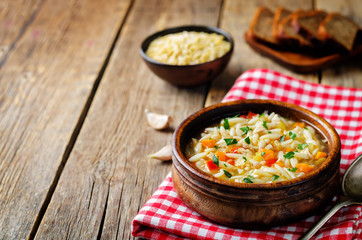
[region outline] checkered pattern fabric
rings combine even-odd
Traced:
[[[327,86],[305,82],[267,69],[254,69],[246,72],[240,76],[222,101],[230,101],[240,99],[274,99],[300,105],[320,115],[330,122],[336,129],[340,136],[342,145],[341,174],[343,174],[351,163],[362,151],[362,89],[357,89]],[[173,188],[171,176],[167,176],[157,190],[132,221],[132,235],[149,239],[261,239],[297,239],[318,220],[319,216],[312,216],[297,223],[273,228],[267,231],[254,231],[232,228],[220,225],[206,219],[186,206],[178,197]],[[340,210],[332,217],[316,235],[314,239],[362,239],[362,206],[354,205]]]

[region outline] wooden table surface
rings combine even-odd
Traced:
[[[284,6],[292,10],[300,8],[338,11],[352,18],[362,26],[362,0],[306,0],[302,1],[270,0],[110,0],[106,1],[92,0],[0,0],[0,239],[129,239],[132,219],[170,171],[171,162],[161,162],[148,159],[147,155],[171,142],[172,131],[155,131],[146,123],[144,110],[170,114],[173,118],[173,130],[186,117],[204,106],[219,102],[241,73],[252,68],[269,68],[307,81],[330,85],[362,88],[361,61],[343,64],[313,74],[303,75],[294,73],[257,54],[245,43],[243,35],[258,5],[264,5],[274,9],[278,6]],[[210,84],[188,89],[174,87],[153,75],[143,62],[138,51],[141,42],[147,35],[164,28],[185,24],[195,24],[217,26],[231,33],[235,41],[235,50],[227,69]]]

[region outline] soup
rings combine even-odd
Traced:
[[[199,137],[192,138],[186,147],[186,155],[189,161],[197,168],[217,178],[236,182],[253,183],[268,183],[288,180],[299,177],[318,168],[327,157],[325,139],[324,141],[314,128],[302,122],[298,122],[287,119],[273,112],[271,113],[265,112],[261,114],[257,114],[250,112],[246,115],[238,115],[234,117],[222,119],[219,124],[205,128],[202,132]]]

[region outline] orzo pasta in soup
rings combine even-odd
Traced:
[[[271,113],[265,112],[261,114],[257,114],[250,112],[246,115],[240,115],[230,118],[222,119],[218,125],[205,128],[199,138],[192,138],[186,147],[186,154],[189,161],[197,168],[218,178],[237,182],[252,183],[268,183],[282,181],[299,177],[317,168],[327,157],[325,140],[323,140],[313,127],[307,125],[303,122],[296,122],[285,118],[273,112]]]

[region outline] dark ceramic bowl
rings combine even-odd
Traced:
[[[341,146],[339,137],[336,131],[326,120],[310,111],[301,107],[283,102],[268,100],[242,100],[217,104],[203,109],[195,113],[186,119],[179,125],[174,134],[172,144],[173,163],[172,172],[172,177],[175,190],[186,205],[202,215],[221,224],[250,229],[263,229],[300,220],[323,209],[335,195],[340,187],[339,178],[340,154]],[[226,117],[232,117],[238,114],[246,114],[250,111],[261,113],[266,110],[277,113],[282,116],[292,120],[301,121],[315,128],[323,138],[327,140],[327,147],[328,157],[322,165],[314,170],[298,178],[285,181],[261,184],[239,183],[219,179],[205,173],[192,166],[186,158],[185,153],[185,147],[189,140],[206,127],[215,123]]]
[[[216,27],[202,26],[182,26],[180,27],[170,28],[153,34],[145,39],[141,44],[140,53],[143,59],[152,72],[162,79],[176,86],[186,87],[197,86],[212,80],[224,70],[230,60],[234,46],[233,40],[230,34]],[[211,33],[216,33],[224,36],[225,40],[231,43],[231,47],[229,51],[221,57],[209,62],[193,65],[171,65],[162,63],[152,59],[145,54],[150,43],[157,38],[168,34],[181,32],[183,31],[191,31]]]

